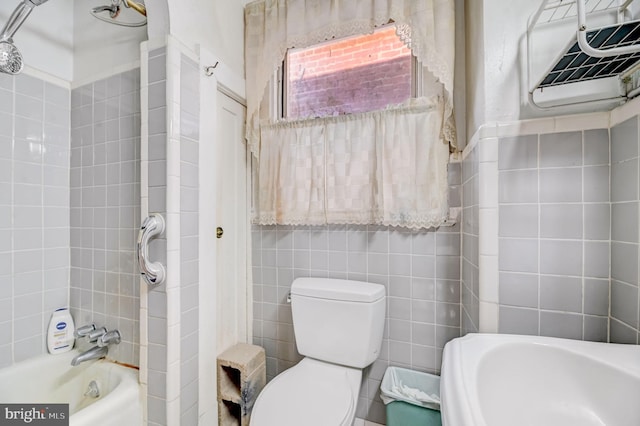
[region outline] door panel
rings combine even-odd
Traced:
[[[248,319],[250,303],[248,288],[248,263],[249,211],[250,165],[244,135],[245,107],[219,91],[217,97],[217,139],[217,222],[216,227],[221,228],[222,234],[217,240],[217,349],[219,353],[238,342],[248,342]]]

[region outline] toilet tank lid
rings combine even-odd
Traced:
[[[348,280],[321,278],[298,278],[294,280],[291,289],[291,294],[295,295],[320,298],[333,300],[363,302],[375,302],[385,296],[385,288],[383,285],[365,282]]]

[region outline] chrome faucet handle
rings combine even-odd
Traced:
[[[82,326],[75,330],[74,335],[76,338],[80,338],[88,336],[90,333],[96,330],[96,327],[94,323],[93,323],[86,325]]]
[[[87,336],[87,338],[90,343],[94,343],[97,342],[100,337],[104,335],[107,331],[106,327],[102,327],[90,332]]]
[[[119,344],[121,340],[121,336],[118,330],[114,330],[107,332],[99,337],[96,344],[100,347],[104,347],[113,344]]]

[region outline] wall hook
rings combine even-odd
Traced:
[[[219,62],[216,62],[213,66],[209,66],[205,67],[205,74],[208,76],[212,76],[214,73],[215,68],[218,66]]]

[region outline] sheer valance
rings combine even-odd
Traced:
[[[258,0],[245,6],[245,54],[247,97],[247,129],[246,136],[252,153],[259,158],[261,150],[260,110],[265,90],[276,69],[281,65],[287,50],[294,47],[302,48],[331,39],[372,32],[378,27],[393,21],[396,25],[398,34],[425,69],[435,76],[443,86],[444,92],[442,121],[437,128],[437,134],[454,147],[456,146],[455,125],[453,119],[454,34],[455,22],[453,0],[344,0],[338,1],[316,0]]]
[[[448,214],[447,195],[448,191],[447,172],[449,144],[442,140],[434,140],[424,136],[439,132],[443,116],[442,101],[435,97],[431,99],[413,99],[402,107],[382,111],[295,122],[262,125],[257,204],[254,208],[254,221],[259,224],[318,225],[330,223],[347,224],[376,224],[414,228],[438,227],[446,221]]]
[[[254,209],[254,222],[258,224],[319,225],[330,223],[347,224],[375,224],[416,228],[438,227],[448,220],[448,195],[447,168],[450,146],[456,147],[453,111],[454,37],[454,0],[258,0],[245,7],[245,44],[247,99],[247,141],[257,161]],[[371,33],[387,23],[394,23],[397,35],[410,49],[423,69],[423,81],[430,84],[418,97],[380,111],[296,121],[277,120],[273,113],[274,106],[267,87],[290,48],[304,48],[328,40]]]

